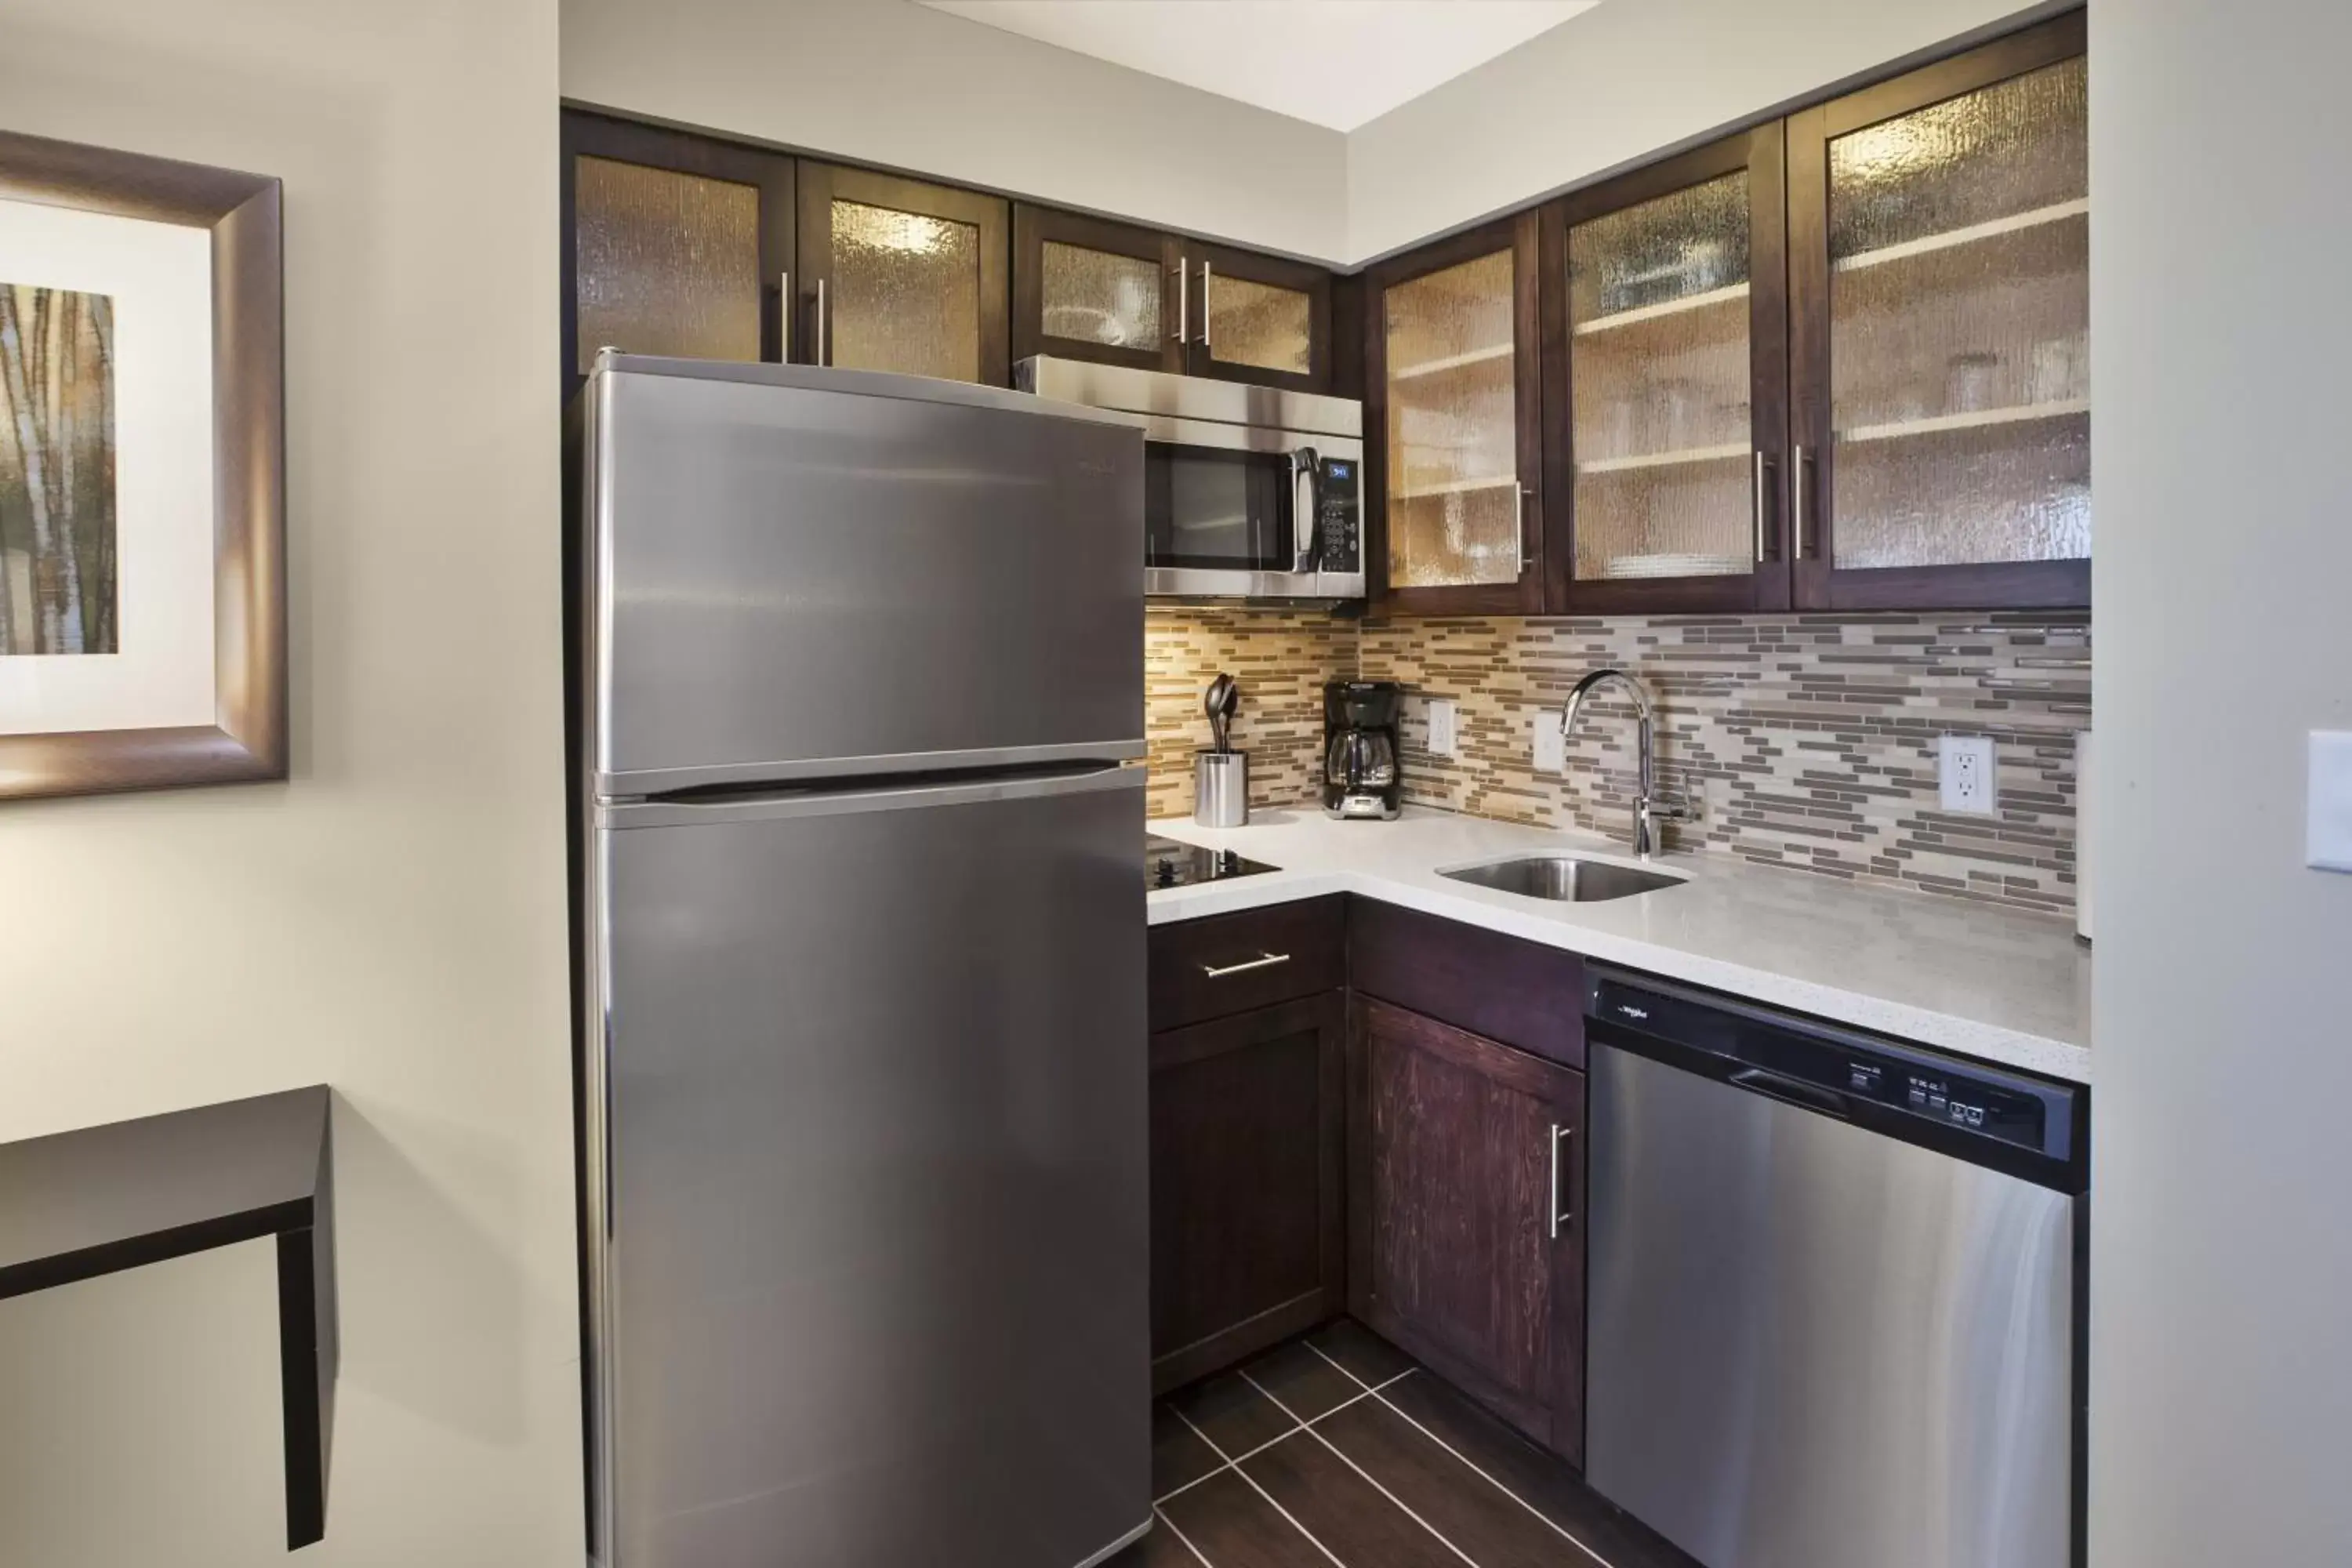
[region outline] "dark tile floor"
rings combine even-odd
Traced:
[[[1178,1392],[1155,1410],[1154,1526],[1148,1536],[1110,1561],[1109,1568],[1697,1568],[1691,1561],[1584,1487],[1566,1464],[1519,1436],[1362,1326],[1343,1321],[1277,1348],[1240,1369]]]

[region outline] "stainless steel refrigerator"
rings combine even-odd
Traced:
[[[834,370],[606,355],[583,393],[583,1140],[593,1556],[607,1568],[1073,1568],[1105,1558],[1149,1524],[1149,1394],[1142,752],[1143,437],[1126,419],[985,387]]]

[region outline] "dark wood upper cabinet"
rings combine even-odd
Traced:
[[[1331,276],[1324,268],[1186,238],[1178,242],[1181,294],[1188,315],[1185,368],[1192,374],[1316,393],[1328,390],[1331,372]]]
[[[1012,357],[1016,362],[1039,353],[1178,374],[1184,370],[1186,332],[1180,313],[1180,248],[1175,237],[1158,231],[1026,203],[1013,207],[1013,235]]]
[[[1774,610],[1789,607],[1790,594],[1782,485],[1788,443],[1788,362],[1783,127],[1779,121],[1552,202],[1543,212],[1546,605],[1574,614]]]
[[[562,349],[567,398],[604,345],[636,353],[747,361],[783,359],[787,276],[795,266],[796,161],[786,155],[575,110],[562,115]]]
[[[1330,390],[1333,371],[1331,274],[1320,268],[1201,241],[1158,230],[1020,202],[1014,207],[1013,309],[1014,360],[1039,353],[1318,393]]]
[[[2089,244],[2085,21],[2078,12],[1791,117],[1789,122],[1793,499],[1796,502],[1795,601],[1807,609],[2069,606],[2088,604],[2091,542],[2087,255]]]
[[[1406,614],[1533,614],[1542,609],[1542,431],[1538,214],[1532,211],[1450,237],[1368,272],[1364,287],[1364,358],[1369,466],[1380,479],[1366,489],[1373,596],[1382,610]]]
[[[1358,995],[1352,1004],[1349,1054],[1349,1294],[1351,1312],[1535,1439],[1580,1465],[1583,1447],[1583,1075],[1409,1011]]]
[[[795,289],[804,326],[795,333],[795,361],[1003,385],[1010,384],[1009,287],[1010,206],[1003,198],[840,165],[802,159],[798,167],[799,244]]]

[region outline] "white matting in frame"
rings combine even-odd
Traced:
[[[0,735],[211,725],[215,716],[212,237],[205,229],[0,198],[0,283],[107,295],[113,302],[119,652],[109,655],[0,655]]]

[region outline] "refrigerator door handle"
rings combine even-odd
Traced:
[[[604,826],[615,830],[738,821],[784,819],[1075,795],[1120,789],[1142,790],[1148,779],[1144,767],[1113,764],[1079,771],[1043,772],[950,783],[874,783],[845,790],[807,790],[699,799],[656,799],[604,804],[599,807]]]

